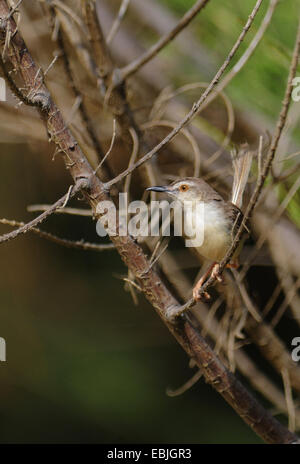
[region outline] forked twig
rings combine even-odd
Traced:
[[[21,226],[17,229],[9,233],[0,236],[0,244],[14,239],[18,237],[19,235],[27,233],[29,231],[45,220],[57,210],[64,207],[69,200],[73,196],[84,187],[82,180],[80,180],[77,185],[72,186],[65,195],[58,200],[39,216],[28,223]]]
[[[100,244],[87,242],[83,240],[79,240],[75,241],[62,238],[40,229],[35,227],[31,227],[28,231],[34,233],[40,237],[64,247],[71,248],[88,251],[92,251],[101,252],[107,250],[116,249],[112,243],[106,244]],[[1,224],[8,225],[12,227],[16,227],[20,228],[26,225],[24,222],[2,218],[0,221]]]

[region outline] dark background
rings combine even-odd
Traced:
[[[178,387],[195,372],[188,367],[188,358],[141,295],[140,305],[135,307],[120,278],[126,271],[115,251],[107,251],[100,254],[66,249],[29,234],[1,247],[2,269],[0,283],[1,305],[0,319],[1,335],[7,342],[7,363],[0,363],[0,427],[1,443],[80,442],[127,442],[194,443],[259,442],[257,438],[222,399],[202,381],[182,396],[171,398],[166,395],[166,387]],[[2,145],[0,164],[6,182],[0,183],[1,215],[7,217],[24,218],[26,206],[34,202],[50,202],[63,193],[70,180],[62,168],[62,162],[51,163],[48,158],[32,152],[22,145],[15,147]],[[98,240],[90,219],[56,216],[47,222],[47,228],[66,238]]]

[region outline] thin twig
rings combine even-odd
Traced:
[[[94,172],[94,174],[96,174],[106,160],[110,154],[113,148],[115,142],[116,136],[116,121],[117,120],[113,119],[113,132],[109,149],[108,150],[105,155],[100,162],[96,168]]]
[[[187,139],[191,146],[194,154],[194,174],[193,172],[194,177],[199,177],[200,172],[201,160],[201,155],[198,144],[197,143],[195,139],[189,131],[185,128],[183,128],[180,133]],[[149,129],[149,128],[162,126],[163,127],[168,127],[175,128],[177,124],[175,122],[164,120],[153,120],[144,124],[143,123],[142,129]]]
[[[18,8],[23,1],[24,0],[19,0],[16,5],[12,7],[10,12],[8,16],[8,20],[11,16],[15,15],[14,14],[18,9]]]
[[[65,209],[59,209],[54,212],[56,214],[64,214],[75,215],[79,216],[92,217],[93,213],[91,209],[74,208],[68,207],[63,208]],[[30,205],[27,207],[27,211],[30,212],[46,211],[47,210],[52,206],[48,204],[36,204],[34,205]]]
[[[108,45],[110,44],[116,35],[118,31],[129,6],[130,0],[122,0],[119,10],[110,30],[107,36],[106,41]]]
[[[285,367],[282,371],[282,378],[284,386],[286,402],[287,406],[289,423],[289,430],[294,431],[295,431],[295,424],[296,420],[295,413],[295,407],[292,394],[292,390],[290,382],[289,372]]]
[[[75,241],[62,238],[40,229],[35,227],[31,227],[28,232],[32,232],[40,237],[64,247],[71,248],[88,251],[93,251],[100,252],[108,250],[115,249],[114,245],[112,243],[106,244],[99,244],[87,242],[83,240],[79,240]],[[16,227],[20,228],[26,225],[23,221],[9,220],[3,217],[0,221],[1,224],[8,225],[12,227]]]
[[[157,43],[155,44],[141,56],[120,70],[119,71],[119,78],[122,82],[135,73],[144,65],[150,61],[153,58],[168,44],[180,33],[205,6],[209,0],[197,0],[195,4],[185,14],[172,30],[159,39]]]
[[[274,328],[279,322],[281,318],[293,299],[297,294],[298,290],[300,287],[300,277],[298,277],[298,278],[291,288],[287,291],[284,300],[278,309],[276,313],[271,322],[271,326]],[[298,319],[299,321],[299,316]]]
[[[36,218],[28,223],[23,225],[17,229],[9,233],[0,236],[0,244],[16,238],[20,235],[28,232],[31,228],[35,227],[46,219],[51,215],[58,209],[63,207],[63,205],[81,189],[83,188],[82,182],[78,182],[78,184],[71,187],[65,195],[54,203],[54,204],[49,207],[49,209],[44,212]]]
[[[300,177],[298,177],[285,196],[284,200],[280,204],[274,213],[270,221],[270,227],[274,227],[274,226],[278,221],[286,209],[290,202],[294,196],[298,191],[300,187]],[[260,235],[255,245],[255,248],[252,253],[247,260],[243,265],[242,269],[240,272],[240,280],[243,280],[253,261],[262,247],[266,240],[268,239],[269,229]]]
[[[129,131],[131,135],[133,143],[132,152],[130,157],[128,166],[130,166],[134,164],[136,160],[136,158],[138,154],[139,144],[139,140],[138,136],[136,132],[133,128],[130,128]],[[126,179],[124,185],[124,192],[128,194],[128,200],[129,202],[130,189],[131,179],[132,175],[128,175]]]
[[[177,89],[173,92],[170,92],[166,90],[161,92],[160,96],[158,97],[153,106],[150,116],[151,120],[160,118],[163,112],[162,105],[166,103],[173,98],[183,93],[200,88],[207,88],[209,84],[205,82],[195,82],[197,83],[187,84]],[[228,117],[228,121],[227,125],[226,134],[220,146],[216,152],[210,155],[210,157],[203,162],[204,166],[208,166],[212,163],[216,161],[230,141],[234,129],[235,121],[234,112],[232,104],[230,100],[224,92],[220,91],[217,95],[221,97],[224,103],[227,113]],[[194,172],[194,176],[197,177],[199,176],[199,172],[195,166]]]
[[[50,4],[58,8],[68,15],[79,27],[84,34],[86,34],[86,31],[85,26],[83,22],[80,17],[76,14],[72,8],[68,7],[65,3],[60,0],[50,0]],[[42,1],[46,1],[44,0],[39,0]]]
[[[195,372],[195,373],[192,377],[181,386],[179,388],[175,389],[167,388],[166,393],[169,397],[174,397],[182,395],[184,393],[197,383],[202,376],[202,374],[201,370],[199,370]]]

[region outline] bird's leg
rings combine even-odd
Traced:
[[[202,299],[202,296],[200,296],[199,291],[211,273],[213,269],[213,268],[216,263],[213,263],[207,270],[204,275],[200,278],[196,284],[193,289],[193,297],[195,301],[198,301]],[[206,292],[204,292],[203,297],[208,300],[209,298],[210,300],[210,295]]]
[[[195,286],[193,290],[193,299],[190,300],[185,304],[180,307],[175,306],[169,307],[166,316],[170,323],[175,323],[176,319],[183,314],[192,307],[195,301],[199,301],[203,298],[210,299],[210,296],[208,292],[203,292],[200,296],[200,291],[202,286],[205,282],[210,276],[221,282],[223,281],[222,277],[220,274],[220,266],[218,263],[214,262],[208,269],[205,273],[199,280]]]
[[[227,264],[226,267],[232,269],[238,269],[240,265],[238,259],[234,260],[236,261],[232,261]]]
[[[199,292],[200,291],[202,286],[209,277],[213,277],[214,278],[220,282],[223,282],[223,279],[219,272],[220,272],[220,267],[219,263],[214,262],[208,269],[202,277],[198,281],[193,289],[193,297],[195,301],[199,301],[202,299],[202,295],[206,300],[210,299],[210,296],[208,292],[204,292],[201,296]]]

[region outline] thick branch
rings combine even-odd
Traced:
[[[216,361],[215,356],[212,350],[198,332],[190,323],[185,323],[185,330],[192,348],[197,364],[205,367],[202,371],[207,382],[211,384],[254,431],[268,443],[290,443],[290,433],[283,425],[278,428],[274,423],[270,422],[270,415],[249,393],[230,371],[228,371],[221,362]]]

